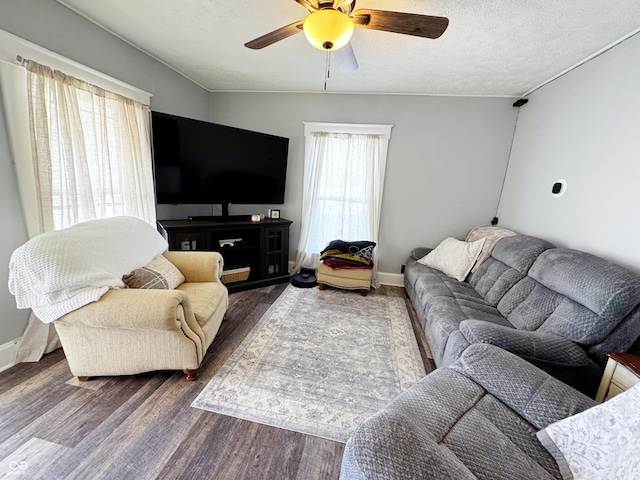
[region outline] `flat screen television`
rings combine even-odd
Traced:
[[[228,216],[228,204],[284,204],[285,185],[289,138],[281,137],[152,111],[152,139],[156,198],[157,204],[222,204],[223,216]]]

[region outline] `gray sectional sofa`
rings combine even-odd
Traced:
[[[493,344],[517,355],[590,396],[595,395],[609,351],[627,352],[640,336],[640,275],[593,255],[573,249],[559,248],[540,238],[524,235],[503,238],[497,242],[490,256],[464,283],[417,262],[429,249],[416,249],[406,263],[405,287],[421,323],[438,367],[451,365],[469,345],[479,343]]]
[[[537,433],[552,424],[595,406],[593,396],[600,380],[608,351],[637,351],[640,328],[640,276],[622,267],[587,253],[555,246],[539,238],[523,235],[504,237],[496,243],[490,256],[463,283],[417,261],[430,249],[416,249],[405,266],[405,287],[423,327],[438,369],[428,375],[360,426],[346,444],[340,480],[484,479],[507,480],[559,479],[567,474],[567,463],[561,457],[562,473],[556,460],[538,439]],[[612,422],[606,414],[603,422]]]
[[[395,480],[450,479],[541,480],[561,478],[558,464],[538,440],[536,432],[557,421],[583,411],[595,405],[593,400],[545,373],[517,356],[491,345],[476,344],[469,347],[457,361],[428,375],[360,426],[347,443],[342,461],[341,480]]]

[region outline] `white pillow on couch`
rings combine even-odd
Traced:
[[[441,271],[447,275],[460,281],[464,281],[477,259],[481,252],[486,239],[482,238],[473,242],[466,242],[450,237],[444,240],[433,250],[417,261],[427,266]]]

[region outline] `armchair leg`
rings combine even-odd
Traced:
[[[197,379],[199,375],[199,368],[197,369],[184,369],[183,371],[188,381],[193,381]]]
[[[89,376],[79,376],[77,377],[78,381],[83,382],[85,382],[89,380]]]

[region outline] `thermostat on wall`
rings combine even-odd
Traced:
[[[551,192],[553,196],[557,198],[563,196],[566,191],[567,184],[566,180],[562,179],[560,179],[553,184]]]

